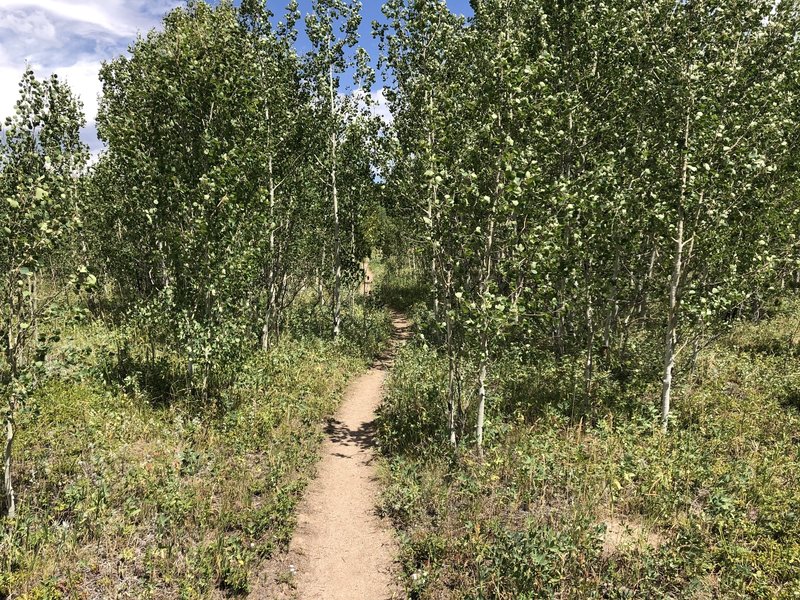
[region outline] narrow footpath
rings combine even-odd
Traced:
[[[287,555],[281,559],[280,573],[271,577],[274,581],[263,581],[253,591],[250,598],[294,598],[301,600],[387,600],[398,596],[395,571],[397,548],[390,523],[384,521],[377,514],[379,491],[375,467],[375,412],[382,400],[383,385],[397,350],[410,334],[410,324],[402,315],[393,314],[394,334],[390,346],[368,372],[354,380],[348,388],[337,415],[328,424],[316,479],[311,482],[299,507],[297,527]]]

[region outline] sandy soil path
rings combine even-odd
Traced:
[[[251,598],[296,598],[303,600],[386,600],[397,596],[395,569],[397,550],[391,526],[376,513],[379,491],[374,462],[375,430],[375,411],[382,400],[382,387],[396,351],[410,333],[410,325],[401,315],[393,315],[395,333],[390,347],[368,372],[358,378],[350,385],[337,415],[329,424],[316,479],[311,482],[299,507],[297,528],[287,556],[282,558],[277,579],[272,574],[271,582],[264,581],[254,589]],[[282,583],[279,593],[275,586]]]

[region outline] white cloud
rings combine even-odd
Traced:
[[[353,97],[357,99],[362,107],[366,107],[373,115],[377,116],[387,124],[393,123],[393,117],[386,97],[384,88],[379,88],[378,90],[369,92],[369,103],[362,100],[367,95],[363,89],[357,89],[352,92]]]
[[[95,0],[4,0],[3,4],[6,11],[11,9],[28,14],[38,11],[42,11],[55,18],[75,22],[81,25],[84,30],[101,30],[120,37],[134,37],[139,30],[150,27],[154,24],[149,13],[142,10],[149,3],[114,0],[99,1]]]
[[[371,111],[382,119],[386,124],[392,124],[394,120],[386,97],[384,88],[380,88],[379,90],[371,93],[372,99]]]
[[[98,73],[101,65],[101,61],[81,60],[72,65],[54,70],[60,77],[67,81],[71,88],[82,100],[84,107],[84,112],[87,117],[87,122],[91,123],[95,121],[98,107],[98,98],[101,92],[101,84],[98,78]]]
[[[23,36],[27,40],[45,41],[49,42],[54,40],[56,36],[56,30],[53,24],[48,18],[45,12],[37,9],[27,13],[23,11],[13,11],[7,10],[0,13],[0,29],[7,29],[16,32],[18,36]]]
[[[100,88],[98,73],[102,61],[111,59],[125,52],[138,33],[144,33],[157,26],[165,12],[184,3],[180,0],[0,0],[0,81],[5,82],[0,87],[0,120],[11,114],[18,95],[17,83],[21,78],[27,61],[40,79],[55,73],[68,82],[73,91],[83,101],[87,122],[86,137],[93,138]],[[88,139],[95,151],[100,147],[96,139]]]
[[[12,114],[14,104],[17,98],[18,90],[17,83],[19,82],[22,73],[20,69],[2,64],[0,67],[0,80],[6,83],[0,87],[0,117],[4,118]]]

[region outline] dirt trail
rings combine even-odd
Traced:
[[[385,600],[397,596],[396,578],[394,572],[397,550],[390,524],[383,521],[376,513],[379,492],[374,463],[375,429],[375,411],[382,400],[382,387],[398,346],[409,336],[410,325],[401,315],[393,315],[394,335],[390,347],[368,372],[355,380],[347,389],[344,400],[335,418],[329,424],[316,479],[311,482],[298,511],[298,524],[287,556],[281,558],[279,567],[253,591],[250,598],[297,598],[301,600]]]

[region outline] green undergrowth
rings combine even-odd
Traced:
[[[800,329],[800,312],[795,309],[758,324],[742,324],[701,353],[693,374],[685,373],[676,396],[671,432],[661,435],[656,414],[658,388],[639,385],[637,410],[627,398],[620,409],[599,411],[591,418],[574,417],[568,403],[558,403],[558,378],[546,376],[555,366],[517,367],[512,378],[506,366],[492,390],[484,460],[463,448],[456,454],[447,449],[444,424],[446,365],[431,352],[412,344],[403,351],[388,384],[388,397],[379,423],[387,488],[382,505],[400,530],[406,584],[410,598],[479,598],[514,599],[549,598],[800,598]],[[527,407],[518,382],[539,381],[528,388]]]
[[[153,396],[160,387],[146,382],[147,374],[135,370],[137,348],[124,360],[120,359],[118,333],[95,323],[70,327],[51,357],[50,378],[20,413],[15,470],[19,507],[17,518],[5,521],[0,546],[0,597],[32,599],[80,598],[203,598],[246,594],[259,564],[289,543],[295,523],[294,509],[315,466],[324,418],[334,413],[347,381],[368,364],[362,336],[369,335],[367,347],[377,350],[387,339],[391,324],[386,312],[374,310],[357,318],[338,344],[311,335],[287,336],[270,352],[251,354],[215,401],[204,407],[174,386],[167,402]],[[160,376],[169,379],[172,373],[168,355]]]
[[[420,283],[419,278],[410,267],[401,265],[396,259],[390,259],[388,265],[378,264],[375,269],[380,269],[381,276],[375,291],[375,298],[378,303],[403,312],[413,319],[417,317],[417,312],[425,310],[424,306],[430,290]]]

